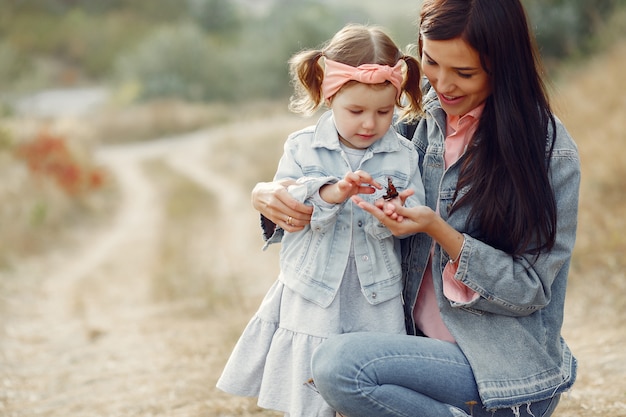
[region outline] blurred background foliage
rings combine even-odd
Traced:
[[[386,26],[400,46],[415,42],[415,22],[419,8],[419,1],[395,1],[393,12],[386,3],[368,5],[352,0],[339,3],[326,0],[151,0],[0,0],[0,89],[4,95],[28,92],[51,86],[71,86],[85,84],[108,84],[134,92],[133,99],[150,99],[162,97],[174,97],[195,101],[213,101],[234,102],[251,99],[284,97],[290,93],[286,62],[290,55],[301,49],[318,46],[347,22],[376,23]],[[626,0],[524,0],[544,58],[549,62],[583,56],[598,45],[592,41],[593,35]]]
[[[283,97],[290,93],[286,61],[297,50],[319,45],[347,22],[375,23],[384,25],[401,46],[415,42],[415,23],[419,7],[419,1],[374,2],[315,0],[130,0],[0,0],[0,90],[4,96],[23,93],[53,86],[73,86],[89,84],[108,84],[134,93],[132,99],[141,100],[168,97],[207,102],[236,102],[250,99]],[[609,17],[625,4],[626,0],[524,0],[543,55],[548,63],[584,56],[598,46],[593,36]]]

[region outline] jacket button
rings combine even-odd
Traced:
[[[357,224],[359,226],[357,227],[362,227],[362,222],[360,219]]]
[[[366,255],[363,255],[362,258],[363,261],[368,261],[369,259],[370,258]]]
[[[376,299],[377,295],[374,291],[371,295],[372,300],[373,299]]]

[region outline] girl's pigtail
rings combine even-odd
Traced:
[[[403,120],[411,121],[417,119],[422,113],[422,102],[421,79],[421,72],[419,63],[415,57],[408,55],[404,55],[400,58],[406,62],[406,74],[405,81],[403,85],[403,89],[406,102],[400,105],[402,109],[401,118]]]
[[[307,50],[296,54],[289,61],[291,79],[294,89],[294,94],[290,100],[289,109],[294,112],[308,115],[312,113],[323,103],[322,90],[322,84],[324,76],[324,71],[322,67],[319,63],[319,59],[323,56],[323,52],[319,50]]]

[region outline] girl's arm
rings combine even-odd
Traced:
[[[332,184],[326,184],[320,188],[319,193],[321,198],[328,203],[333,204],[340,204],[344,202],[350,197],[357,194],[373,194],[375,189],[382,189],[382,186],[371,177],[367,172],[360,170],[353,172],[348,172],[344,178]]]

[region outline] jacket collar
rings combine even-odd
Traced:
[[[447,124],[447,116],[440,103],[435,90],[431,87],[429,87],[427,92],[424,97],[423,100],[424,111],[428,116],[433,118],[441,131],[445,135]]]

